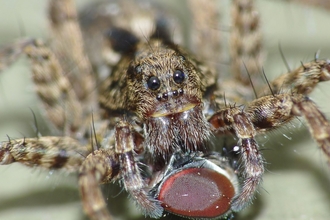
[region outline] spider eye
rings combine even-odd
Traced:
[[[142,67],[139,65],[138,64],[135,68],[136,73],[141,74],[142,72]]]
[[[160,86],[160,81],[158,77],[154,76],[153,76],[149,78],[147,82],[148,88],[150,88],[152,90],[157,90]]]
[[[185,77],[185,75],[183,71],[181,70],[175,70],[173,74],[173,79],[176,83],[180,84],[184,81]]]

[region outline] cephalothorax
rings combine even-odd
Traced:
[[[200,42],[210,37],[204,33],[193,44],[199,49],[197,58],[177,44],[171,34],[173,26],[172,16],[165,16],[165,11],[147,1],[117,1],[111,4],[112,11],[106,17],[102,12],[102,4],[93,7],[82,14],[81,28],[86,34],[82,37],[72,1],[53,0],[50,5],[50,14],[53,33],[56,39],[53,53],[42,42],[35,40],[22,40],[2,50],[4,67],[25,52],[32,61],[34,79],[38,94],[46,108],[46,114],[56,130],[62,132],[64,136],[47,136],[35,138],[11,139],[0,144],[0,164],[19,162],[29,166],[39,166],[51,169],[61,169],[77,172],[84,210],[91,219],[112,219],[98,184],[120,180],[128,193],[145,215],[155,218],[162,217],[166,211],[187,218],[201,219],[230,218],[232,212],[238,212],[251,203],[264,174],[264,162],[256,138],[257,134],[281,126],[297,116],[305,118],[308,128],[326,156],[330,158],[330,125],[326,118],[307,96],[319,82],[330,80],[330,61],[316,59],[270,82],[266,90],[257,80],[252,93],[249,78],[243,70],[244,65],[253,75],[257,74],[260,63],[260,39],[256,37],[253,48],[243,42],[232,49],[233,79],[219,80],[218,68],[206,66],[199,58],[211,59],[208,53],[213,43],[204,41],[205,47],[200,47]],[[233,23],[244,26],[233,30],[233,39],[238,40],[238,36],[257,32],[258,20],[253,8],[253,1],[235,1],[234,3],[234,14],[241,13]],[[209,1],[204,7],[209,9],[210,17],[217,15],[213,1]],[[68,75],[71,62],[78,66]],[[90,39],[98,39],[98,43],[89,45]],[[96,72],[103,70],[107,67],[106,76]],[[200,15],[195,4],[194,16]],[[88,52],[89,57],[85,56],[83,44]],[[95,56],[95,50],[99,56],[103,54],[105,59]],[[208,30],[199,27],[201,32]]]
[[[106,95],[100,97],[101,106],[108,111],[113,111],[119,109],[125,109],[135,113],[143,125],[142,125],[145,137],[144,146],[151,155],[154,160],[159,162],[164,159],[167,163],[172,154],[183,147],[187,151],[204,150],[206,141],[208,141],[210,133],[210,129],[203,114],[203,109],[202,96],[206,89],[204,77],[196,64],[184,55],[176,45],[164,43],[161,39],[151,39],[147,44],[144,42],[140,44],[134,52],[136,56],[129,54],[120,61],[119,66],[123,64],[126,68],[114,70],[113,74],[102,87],[100,91]]]

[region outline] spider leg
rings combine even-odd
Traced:
[[[75,8],[74,1],[69,1],[51,1],[49,10],[51,22],[51,29],[53,32],[52,50],[45,46],[41,41],[32,39],[23,39],[5,48],[0,51],[0,69],[2,70],[18,59],[21,54],[26,54],[31,62],[32,75],[37,93],[41,100],[46,111],[46,115],[55,128],[63,135],[80,138],[85,134],[91,115],[92,109],[95,113],[98,110],[95,87],[91,65],[83,50],[83,42],[77,19],[77,15]]]
[[[233,199],[232,204],[232,210],[238,211],[248,206],[253,198],[255,192],[262,180],[262,176],[264,172],[264,168],[262,155],[259,152],[259,148],[257,143],[255,140],[256,130],[248,115],[240,109],[236,107],[231,108],[223,109],[214,114],[209,120],[209,121],[217,131],[224,132],[228,131],[234,133],[238,138],[238,144],[240,147],[241,162],[243,163],[242,173],[243,179],[243,184],[239,194]]]
[[[221,54],[221,40],[220,36],[222,31],[219,31],[220,25],[220,16],[218,4],[218,1],[207,1],[209,0],[199,1],[189,0],[188,5],[193,21],[191,25],[191,32],[195,34],[191,34],[192,40],[192,49],[202,60],[207,61],[208,65],[212,67],[217,63],[219,63],[219,56],[215,56],[215,54]]]
[[[74,136],[81,126],[82,116],[82,108],[75,93],[71,88],[70,82],[64,72],[58,60],[52,51],[48,48],[39,40],[27,39],[23,39],[0,51],[1,65],[4,68],[8,66],[22,54],[26,54],[31,62],[32,75],[35,85],[36,91],[44,106],[46,115],[55,128],[68,136]]]
[[[330,160],[330,125],[325,116],[318,109],[314,103],[305,96],[301,94],[290,94],[286,93],[277,95],[265,96],[255,100],[249,104],[244,112],[236,107],[225,108],[219,111],[212,116],[209,121],[217,131],[225,133],[230,132],[236,135],[239,139],[238,144],[240,148],[241,159],[244,165],[243,172],[243,176],[244,182],[240,194],[233,200],[232,207],[234,211],[238,211],[245,207],[253,198],[254,193],[261,181],[261,178],[264,170],[262,157],[258,150],[258,146],[254,138],[258,132],[264,132],[277,127],[281,126],[297,116],[301,116],[305,118],[310,132],[328,158]]]
[[[250,86],[250,81],[249,76],[253,78],[253,83],[257,88],[262,82],[258,74],[264,58],[262,51],[262,36],[259,25],[260,27],[259,15],[255,7],[253,0],[234,0],[232,5],[231,16],[232,22],[231,20],[232,26],[230,32],[230,44],[231,66],[231,72],[239,84],[240,82],[242,86]],[[254,77],[252,77],[256,75],[259,77]]]
[[[253,0],[233,0],[231,6],[231,16],[230,37],[229,35],[230,43],[229,48],[230,56],[226,55],[225,59],[230,59],[230,71],[232,78],[217,81],[218,86],[214,94],[216,98],[215,102],[222,106],[226,105],[223,100],[227,99],[229,103],[240,103],[244,104],[251,100],[258,98],[255,89],[264,85],[260,72],[263,61],[265,58],[265,54],[262,48],[262,35],[260,29],[259,15],[255,7],[255,4]],[[219,76],[224,78],[227,76]],[[212,51],[210,54],[214,54]]]
[[[308,127],[312,136],[316,140],[323,151],[330,161],[330,124],[324,115],[309,98],[304,95],[295,93],[291,94],[286,93],[272,96],[265,96],[255,100],[256,101],[251,102],[246,111],[258,132],[263,132],[280,126],[294,118],[294,116],[301,116],[305,118]]]
[[[322,150],[326,155],[328,159],[328,162],[330,162],[330,124],[327,120],[327,119],[324,115],[317,107],[314,102],[313,102],[307,97],[296,97],[298,98],[293,97],[293,101],[295,105],[293,109],[293,114],[297,115],[298,116],[303,116],[307,122],[309,130],[313,138],[315,139]]]
[[[280,76],[271,82],[270,85],[272,92],[276,94],[280,93],[287,92],[302,94],[306,95],[313,91],[319,82],[328,81],[330,80],[330,60],[315,60],[307,63],[304,63],[298,68]],[[269,88],[265,88],[264,91],[266,90],[269,95]]]
[[[78,99],[82,105],[88,107],[92,106],[95,110],[97,109],[96,88],[93,72],[89,59],[85,54],[82,34],[79,25],[75,2],[74,0],[51,0],[49,4],[49,12],[51,32],[52,39],[51,44],[53,50],[69,80],[72,87]]]
[[[66,171],[73,172],[77,171],[85,158],[88,154],[88,150],[79,144],[79,142],[69,137],[46,137],[34,138],[28,138],[12,140],[0,143],[0,165],[5,165],[17,162],[21,163],[27,166],[34,167],[42,167],[48,169],[62,169]]]
[[[158,202],[149,195],[148,194],[146,182],[144,180],[139,169],[137,160],[135,162],[135,152],[141,150],[140,148],[141,141],[139,135],[138,137],[128,122],[122,120],[116,125],[115,132],[115,148],[111,147],[107,149],[102,149],[95,151],[89,155],[83,163],[79,173],[79,183],[84,209],[88,215],[92,219],[98,220],[102,219],[107,220],[111,219],[106,204],[98,184],[110,182],[121,177],[125,188],[132,198],[146,214],[152,217],[159,217],[162,215],[163,209]]]
[[[110,214],[107,209],[107,206],[102,194],[99,184],[106,183],[116,180],[120,177],[127,192],[131,195],[132,199],[136,202],[145,214],[156,218],[162,215],[163,209],[158,202],[149,195],[148,194],[147,186],[140,172],[137,161],[135,161],[135,153],[141,151],[141,140],[127,121],[122,120],[115,126],[115,147],[111,147],[94,151],[88,155],[86,159],[83,163],[79,171],[79,185],[84,209],[86,213],[91,219],[100,220],[107,220],[112,219]]]
[[[317,85],[321,82],[330,80],[330,60],[315,60],[307,63],[304,63],[298,68],[280,76],[271,82],[270,86],[273,94],[278,94],[278,95],[262,97],[262,98],[251,103],[249,108],[256,123],[262,125],[263,129],[271,129],[272,127],[276,127],[289,120],[294,116],[301,116],[305,118],[310,132],[312,136],[318,143],[321,148],[330,161],[330,124],[324,115],[310,99],[306,95],[312,92]],[[260,114],[257,118],[257,111],[264,116],[267,111],[268,118],[267,120],[261,119]],[[281,113],[285,108],[285,116]],[[274,119],[270,120],[273,115]]]
[[[88,216],[92,219],[97,220],[108,220],[112,219],[109,212],[108,213],[107,205],[103,197],[99,184],[109,182],[116,179],[119,173],[119,162],[118,158],[114,153],[113,149],[101,149],[95,151],[89,155],[83,163],[79,171],[79,184],[84,210]]]
[[[137,162],[135,161],[134,152],[135,147],[134,138],[134,134],[133,129],[128,123],[124,121],[120,121],[116,127],[116,144],[115,151],[118,156],[119,154],[119,159],[121,171],[121,175],[125,188],[132,198],[139,206],[145,214],[155,218],[161,217],[163,210],[158,201],[154,199],[148,194],[146,182],[142,178]]]
[[[33,44],[28,45],[24,50],[31,61],[32,65],[32,75],[36,88],[37,94],[41,99],[46,111],[46,113],[49,119],[55,126],[59,130],[70,136],[75,134],[81,126],[82,117],[83,117],[82,107],[78,100],[76,93],[72,89],[71,84],[61,66],[56,56],[42,43],[38,41],[34,41]]]

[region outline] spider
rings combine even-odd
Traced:
[[[247,174],[242,175],[240,166],[234,165],[241,160],[237,160],[231,156],[225,154],[225,152],[220,154],[214,153],[206,146],[210,138],[208,133],[204,133],[205,138],[207,141],[196,139],[195,138],[195,142],[190,142],[190,140],[183,139],[181,138],[186,135],[181,133],[179,131],[175,143],[170,142],[169,145],[167,142],[172,138],[161,138],[159,137],[162,142],[155,144],[147,142],[152,142],[151,137],[148,141],[148,138],[144,137],[144,144],[160,146],[164,146],[164,151],[158,152],[158,148],[152,149],[149,146],[149,159],[147,154],[145,157],[136,159],[146,164],[149,168],[143,171],[146,173],[143,180],[154,180],[155,182],[159,181],[160,177],[156,176],[157,172],[159,176],[162,176],[165,166],[168,172],[176,171],[176,168],[181,167],[187,164],[195,168],[200,167],[208,167],[209,161],[214,161],[215,159],[220,167],[224,167],[230,170],[234,170],[242,180],[234,180],[241,183],[236,185],[235,187],[233,183],[233,188],[238,188],[237,191],[244,189],[244,181],[246,184],[246,177],[249,175]],[[205,114],[209,124],[211,124],[215,128],[219,129],[215,131],[213,130],[211,131],[217,134],[213,134],[223,136],[223,133],[231,133],[236,135],[239,140],[233,149],[237,149],[241,150],[241,155],[247,151],[242,151],[243,148],[246,149],[248,148],[240,145],[244,142],[255,143],[250,146],[257,145],[253,140],[254,136],[248,138],[249,140],[242,138],[242,134],[238,133],[237,128],[235,129],[232,124],[227,125],[230,129],[225,129],[221,130],[221,128],[226,128],[223,126],[217,127],[218,123],[221,123],[222,114],[229,114],[225,110],[229,110],[235,112],[236,109],[240,110],[235,113],[229,113],[234,115],[238,117],[242,117],[254,121],[250,118],[253,118],[253,111],[250,109],[258,109],[256,108],[251,108],[243,111],[241,107],[235,106],[228,95],[232,93],[228,92],[227,97],[225,97],[223,93],[217,95],[217,90],[213,91],[212,82],[209,87],[207,86],[210,90],[205,90],[207,99],[206,97],[203,102],[205,106],[202,107],[208,107],[208,111]],[[183,99],[182,103],[174,108],[172,108],[170,104],[168,108],[163,111],[163,105],[160,106],[160,110],[155,113],[150,113],[155,115],[152,115],[152,119],[155,118],[156,122],[152,121],[150,126],[153,129],[147,130],[149,128],[145,126],[140,126],[150,117],[145,117],[146,113],[143,108],[140,112],[135,109],[136,108],[131,106],[129,107],[125,105],[122,109],[126,109],[124,116],[119,117],[119,121],[112,121],[108,123],[112,125],[117,123],[116,128],[122,128],[117,130],[116,134],[120,136],[120,131],[125,131],[125,127],[128,126],[130,131],[134,130],[133,135],[135,142],[140,142],[140,134],[142,133],[150,135],[152,131],[157,130],[158,126],[153,125],[153,123],[157,123],[158,118],[175,121],[180,124],[180,118],[176,118],[178,113],[180,115],[188,111],[193,111],[190,109],[195,109],[199,105],[192,101],[193,105],[185,104]],[[183,71],[179,68],[175,68],[173,72],[171,80],[174,80],[175,83],[180,85],[185,82],[184,80],[190,79],[194,79],[193,75],[186,76],[188,70],[193,71],[193,70],[188,69],[192,66],[200,68],[205,71],[204,66],[196,61],[190,58],[190,55],[178,48],[179,52],[174,48],[171,49],[174,50],[180,54],[179,58],[179,63],[191,63],[187,66],[183,66],[185,71]],[[111,129],[104,131],[98,127],[91,129],[97,131],[94,137],[93,132],[87,133],[94,142],[88,143],[87,141],[87,145],[92,146],[92,149],[88,149],[85,151],[81,145],[81,152],[78,153],[77,163],[80,165],[79,159],[81,155],[83,158],[87,155],[86,152],[92,152],[90,157],[93,161],[93,158],[98,156],[98,144],[105,148],[107,147],[107,144],[103,143],[98,136],[102,135],[103,138],[104,133],[97,133],[103,131],[107,135],[109,135],[109,139],[107,141],[111,142],[114,141],[110,138],[113,136],[107,133],[112,133]],[[158,53],[165,52],[161,50],[159,52],[155,49],[159,48],[161,49],[163,48],[158,41],[150,40],[149,39],[147,47],[143,47],[144,44],[139,45],[138,41],[136,40],[135,36],[120,29],[112,29],[111,31],[112,36],[111,40],[117,40],[116,35],[125,38],[129,43],[133,45],[137,45],[141,46],[141,51],[144,52],[150,50],[149,53]],[[70,117],[66,115],[64,118],[69,121],[61,122],[57,119],[52,119],[56,126],[60,126],[60,130],[61,130],[68,134],[73,135],[69,132],[77,132],[75,131],[81,127],[75,125],[80,121],[76,122],[74,117]],[[118,112],[114,110],[115,110],[122,105],[123,107],[122,99],[119,94],[115,100],[114,98],[114,103],[109,103],[101,99],[100,101],[105,109],[109,110],[102,113],[100,117],[107,118],[111,115]],[[193,90],[193,88],[185,88],[181,90],[177,89],[166,93],[162,93],[160,97],[159,94],[155,94],[155,99],[159,102],[167,103],[168,97],[166,96],[177,96],[181,95],[181,97],[185,96],[187,91]],[[264,101],[262,102],[257,102],[258,106],[262,106],[263,103],[268,101],[274,104],[276,97],[281,97],[283,91],[276,91],[276,84],[271,82],[271,88],[268,92],[273,92],[274,94],[269,95],[264,98],[260,98],[256,100]],[[160,80],[159,77],[152,76],[145,80],[145,85],[148,89],[158,91],[160,86],[160,82],[164,82],[165,79]],[[246,193],[250,194],[236,197],[241,199],[236,199],[236,201],[241,201],[242,204],[239,204],[237,209],[241,209],[243,205],[244,206],[249,204],[249,200],[252,199],[255,190],[258,184],[252,184],[253,189],[249,192]],[[13,143],[16,141],[26,144],[28,144],[30,140],[32,144],[35,141],[51,141],[51,138],[45,138],[40,137],[39,139],[23,139],[17,140],[11,139],[6,143]],[[137,65],[134,64],[133,72],[137,75],[139,74],[142,75],[149,71],[148,67],[149,65],[145,66],[141,64]],[[124,186],[129,190],[131,190],[131,194],[135,195],[136,192],[129,188],[132,186],[127,186],[132,180],[125,180],[125,178],[134,178],[140,175],[134,175],[130,174],[126,176],[123,176]],[[124,157],[121,159],[113,159],[111,154],[108,156],[114,160],[115,166],[118,162],[124,169],[127,161],[117,162],[124,159],[126,158]],[[85,209],[89,209],[91,205],[95,204],[99,204],[98,201],[96,203],[92,203],[89,199],[93,199],[91,198],[87,199],[84,199],[85,205]],[[114,79],[112,77],[109,85],[107,85],[107,79],[104,84],[105,85],[105,90],[110,87],[115,87],[119,84],[113,84]],[[101,125],[97,123],[100,118],[98,118],[98,113],[93,114],[95,118],[93,121],[93,126],[98,126]],[[164,40],[168,41],[168,36],[162,34],[162,28],[156,33]],[[202,128],[204,129],[198,130],[199,135],[203,140],[203,133],[210,128],[206,127]],[[93,182],[94,178],[87,176],[87,178],[80,177],[81,182],[88,181]],[[58,157],[55,164],[59,166],[65,165],[63,161],[61,163],[61,157]],[[319,116],[325,120],[321,120],[325,125],[324,127],[328,130],[329,126],[323,116]],[[254,167],[262,171],[262,165],[263,161],[259,159],[260,164]],[[122,60],[118,68],[119,70],[122,68],[121,65],[126,66],[125,61],[125,56],[123,56],[124,61]],[[84,187],[88,187],[88,189],[93,189],[91,183],[81,184]],[[125,152],[120,153],[128,157],[132,157],[136,154],[132,154]],[[153,197],[160,198],[161,191],[159,192],[154,192]],[[92,166],[88,166],[86,167],[95,169],[96,163],[92,162]],[[248,117],[239,115],[246,110]],[[87,196],[91,196],[95,191],[86,192]],[[35,42],[31,43],[40,47],[39,42]],[[256,180],[257,182],[260,181],[260,177],[258,173]],[[140,198],[138,200],[143,199],[144,195],[136,195]],[[131,110],[137,114],[132,116],[131,112],[126,110]],[[252,124],[245,122],[244,127],[249,126]],[[61,142],[63,140],[65,145],[66,138],[60,138]],[[23,41],[30,46],[31,41]],[[175,111],[181,107],[183,103],[183,109],[179,109],[179,113]],[[308,69],[308,64],[304,64],[303,67]],[[191,119],[196,119],[198,115],[193,114],[194,117]],[[257,127],[261,129],[260,127],[263,123],[259,121],[260,123]],[[195,163],[201,161],[203,162],[197,166]],[[135,149],[137,154],[142,149]],[[169,211],[176,212],[171,209],[165,206]],[[172,131],[178,128],[173,125]],[[49,97],[44,97],[46,101],[49,101]],[[154,199],[147,198],[147,201],[152,201]],[[327,61],[324,61],[324,64],[327,68]],[[290,92],[290,97],[294,97],[294,91],[292,95]],[[171,203],[172,201],[162,200],[165,202]],[[193,130],[186,133],[190,134],[194,132]],[[148,131],[141,131],[141,127]],[[42,58],[48,59],[49,57],[43,56]],[[171,149],[179,149],[178,152],[173,150]],[[235,205],[235,199],[232,206],[233,208]],[[190,113],[186,115],[188,117],[192,115]],[[228,174],[225,169],[221,171],[224,172]],[[95,214],[89,214],[93,217],[98,218],[93,215]],[[94,107],[94,111],[96,112],[97,107]],[[80,171],[82,177],[84,172]],[[163,60],[167,57],[162,57],[161,60]],[[122,110],[119,108],[119,112],[122,113]],[[120,51],[122,53],[126,53],[126,51]],[[286,88],[281,86],[281,90]],[[314,107],[313,107],[314,111],[318,112]],[[86,131],[82,133],[86,136]],[[2,146],[5,146],[5,142],[3,142]],[[325,145],[325,150],[329,149]],[[131,158],[129,162],[134,162]],[[130,103],[134,104],[133,99]],[[65,109],[66,114],[69,110]],[[77,137],[81,138],[83,137],[78,135]],[[118,46],[115,42],[113,45]],[[213,116],[213,112],[218,112],[216,113]],[[250,126],[251,131],[254,129]],[[175,62],[178,60],[173,58]],[[51,113],[49,109],[47,113]],[[208,125],[206,122],[202,124]],[[142,143],[134,143],[138,145]],[[138,172],[137,168],[134,172]],[[129,51],[133,48],[128,48]],[[204,82],[205,85],[209,82]],[[111,90],[110,93],[116,90]],[[235,179],[236,175],[235,174],[233,178]],[[86,196],[83,191],[83,196]],[[119,77],[123,75],[118,74]],[[65,154],[64,150],[61,152]],[[221,96],[220,100],[217,99]],[[200,217],[198,216],[191,216],[194,217]],[[124,47],[124,50],[128,49]],[[245,79],[241,79],[242,82]],[[300,91],[302,91],[306,88],[304,88]],[[309,103],[308,99],[306,103]],[[143,119],[141,123],[141,117]],[[69,127],[64,125],[68,125],[69,123]],[[157,134],[161,136],[161,133]],[[57,143],[60,140],[56,140]],[[78,148],[74,150],[76,152]],[[246,165],[250,165],[247,162]],[[129,166],[131,168],[135,166]],[[119,139],[124,139],[122,138],[116,138]],[[111,146],[108,148],[112,149]],[[171,43],[167,45],[172,45]],[[104,98],[107,100],[109,98]],[[266,121],[269,123],[271,121]],[[237,123],[233,125],[238,125]],[[120,154],[117,152],[118,156]],[[248,201],[243,200],[247,199]],[[122,48],[118,49],[122,50]],[[182,77],[182,73],[184,74]],[[197,128],[193,128],[196,130]],[[169,133],[165,133],[165,135]],[[231,166],[227,165],[231,164]],[[162,189],[160,186],[160,190]],[[101,127],[102,129],[102,122]],[[142,169],[143,167],[139,168]],[[243,172],[244,174],[244,167]],[[141,191],[137,192],[140,193]]]

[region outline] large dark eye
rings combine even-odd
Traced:
[[[185,75],[182,70],[175,70],[173,74],[173,79],[176,83],[180,84],[184,81],[185,77]]]
[[[153,90],[157,90],[160,86],[160,81],[158,77],[154,76],[153,76],[149,78],[147,82],[148,88],[149,88]]]

